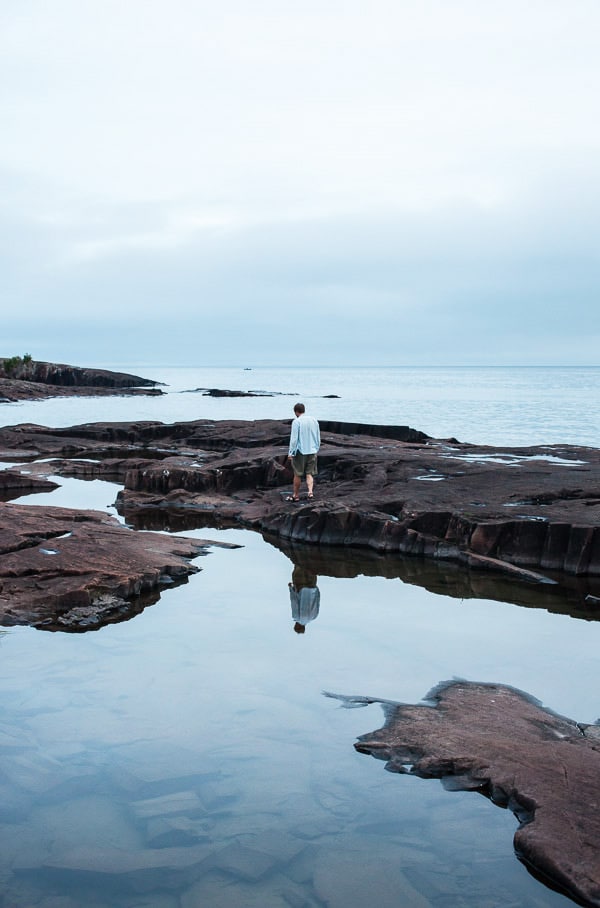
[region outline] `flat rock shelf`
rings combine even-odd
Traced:
[[[287,458],[289,422],[282,420],[232,421],[196,421],[167,424],[158,422],[94,423],[59,429],[33,425],[19,425],[0,429],[0,459],[13,464],[0,487],[4,500],[20,496],[17,462],[27,468],[27,483],[52,475],[108,480],[123,485],[116,506],[130,528],[151,529],[239,526],[291,543],[349,547],[460,564],[473,573],[491,572],[528,583],[565,586],[593,611],[600,603],[600,452],[594,448],[555,446],[500,449],[476,446],[450,439],[433,439],[410,427],[321,422],[322,440],[315,498],[287,502],[292,477]],[[13,511],[10,521],[17,530],[21,512]]]
[[[416,775],[425,779],[440,779],[449,790],[473,790],[484,794],[499,806],[512,809],[520,824],[514,838],[515,852],[534,874],[583,905],[600,906],[600,815],[598,808],[600,801],[600,726],[581,724],[553,713],[524,693],[502,685],[453,682],[443,684],[427,695],[425,703],[416,706],[382,701],[386,720],[382,728],[359,737],[355,749],[385,761],[388,771]],[[340,698],[351,707],[376,702],[370,698]]]

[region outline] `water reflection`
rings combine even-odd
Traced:
[[[379,577],[389,579],[399,579],[404,583],[424,588],[434,594],[460,599],[484,599],[538,609],[592,621],[600,620],[600,609],[596,600],[600,594],[600,579],[591,577],[557,576],[554,584],[541,584],[523,581],[486,571],[473,571],[453,562],[394,554],[382,554],[372,550],[337,546],[319,546],[296,543],[276,536],[264,535],[265,540],[284,553],[299,568],[333,578]]]
[[[292,562],[320,575],[339,578],[354,578],[360,576],[399,579],[406,583],[424,588],[432,593],[459,599],[489,599],[592,621],[600,620],[600,578],[574,576],[544,572],[555,582],[547,584],[528,582],[494,572],[472,570],[454,562],[393,554],[383,554],[373,550],[339,546],[320,546],[297,543],[268,534],[262,534],[265,541],[286,554]],[[234,517],[216,516],[210,509],[200,512],[196,509],[171,508],[128,511],[119,498],[116,504],[127,525],[139,530],[164,530],[172,532],[184,532],[201,528],[232,528],[238,525]]]
[[[159,531],[182,533],[192,530],[209,528],[216,529],[234,528],[240,526],[234,515],[230,519],[225,515],[216,513],[213,506],[207,506],[204,510],[197,505],[192,508],[180,507],[161,508],[153,505],[147,508],[128,508],[122,493],[118,493],[115,504],[118,513],[128,527],[136,530]]]
[[[189,578],[183,575],[176,578],[169,578],[162,587],[144,592],[136,596],[126,599],[109,594],[97,597],[90,606],[74,606],[64,611],[59,609],[54,616],[46,615],[38,622],[30,623],[36,630],[74,634],[83,634],[92,631],[98,631],[110,624],[126,622],[138,616],[147,608],[157,603],[166,589],[171,590],[178,586],[189,582]],[[4,616],[0,623],[9,627],[16,624],[11,616]]]
[[[564,902],[516,871],[510,845],[515,822],[480,799],[436,793],[411,778],[389,780],[346,745],[361,730],[351,713],[332,721],[329,701],[320,709],[322,688],[395,691],[443,677],[483,672],[512,681],[518,671],[528,671],[543,691],[547,675],[571,697],[576,679],[559,675],[566,653],[577,652],[580,678],[593,687],[594,628],[565,628],[563,619],[502,607],[505,602],[587,618],[578,586],[539,587],[485,574],[473,574],[457,566],[352,549],[295,545],[249,532],[243,550],[211,552],[205,570],[132,621],[106,626],[99,634],[39,634],[17,627],[3,647],[0,668],[2,768],[0,772],[0,868],[5,904],[17,908],[195,908],[203,903],[214,908],[298,908],[353,908],[368,901],[383,908],[473,908],[514,905],[554,908]],[[327,606],[299,647],[281,597],[291,573],[296,589],[322,590]],[[211,514],[179,512],[151,515],[153,529],[187,532],[215,524]],[[529,653],[531,639],[548,628],[548,639]]]
[[[306,625],[318,617],[320,605],[320,592],[317,585],[317,575],[309,568],[296,564],[293,571],[291,582],[288,584],[292,614],[292,618],[294,622],[294,631],[299,634],[305,634]]]
[[[509,904],[553,908],[562,903],[529,878],[511,854],[514,818],[469,795],[449,795],[409,777],[399,780],[379,771],[347,744],[364,730],[364,713],[341,710],[334,715],[322,689],[394,692],[422,693],[434,679],[456,673],[478,675],[485,664],[493,677],[515,678],[499,628],[511,639],[530,641],[531,612],[488,603],[464,606],[397,583],[359,577],[351,581],[321,571],[329,561],[294,550],[295,562],[254,533],[245,533],[243,548],[211,550],[203,570],[133,621],[110,625],[93,634],[38,634],[29,628],[14,628],[1,648],[0,673],[0,876],[6,908],[250,908],[357,908],[367,902],[382,908],[504,908]],[[285,588],[297,566],[315,576],[326,606],[301,641],[291,631]],[[588,628],[573,641],[583,676],[597,654],[596,642]],[[517,669],[527,664],[542,688],[540,657],[516,652]],[[564,622],[541,613],[533,616],[537,624]],[[559,629],[561,666],[567,642]]]

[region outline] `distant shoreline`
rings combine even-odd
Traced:
[[[0,356],[0,402],[13,402],[76,396],[156,395],[164,393],[157,386],[162,383],[131,374],[103,369],[89,369],[66,364],[42,362],[20,357],[8,358]]]

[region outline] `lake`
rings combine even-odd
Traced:
[[[252,532],[201,528],[183,534],[239,545],[234,550],[214,546],[195,562],[202,570],[132,620],[83,634],[52,633],[26,628],[6,628],[0,635],[1,740],[4,748],[0,777],[1,873],[5,908],[197,908],[357,906],[453,908],[491,906],[558,906],[572,903],[535,880],[513,855],[514,816],[473,793],[446,792],[439,783],[384,772],[384,764],[354,751],[355,738],[384,724],[380,706],[346,710],[323,692],[418,702],[439,682],[454,678],[510,684],[531,694],[553,710],[585,723],[599,717],[600,624],[542,608],[518,606],[491,581],[483,599],[431,592],[444,586],[430,581],[431,566],[416,560],[364,557],[356,551],[273,546]],[[598,443],[600,369],[264,369],[248,368],[208,369],[113,365],[166,383],[164,397],[65,399],[0,406],[2,424],[33,422],[54,426],[93,421],[288,418],[297,398],[319,419],[410,425],[433,436],[503,446]],[[56,492],[22,498],[23,503],[95,508],[113,513],[117,484],[62,479]],[[289,587],[296,563],[315,574],[320,606],[303,633],[294,632]],[[274,397],[208,398],[193,389],[214,387],[275,392]]]

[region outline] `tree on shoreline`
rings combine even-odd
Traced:
[[[5,374],[11,375],[21,366],[25,366],[32,362],[32,358],[30,354],[26,353],[23,357],[17,356],[10,357],[3,360],[3,366]]]

